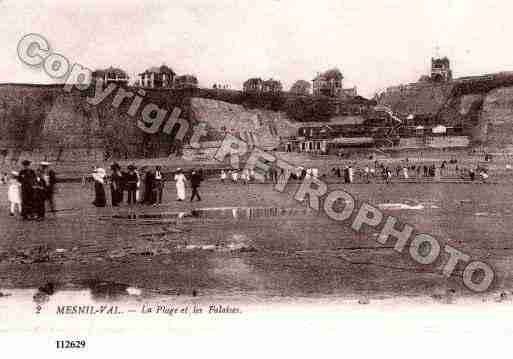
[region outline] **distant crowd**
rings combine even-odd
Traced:
[[[204,177],[204,171],[200,169],[193,169],[186,172],[179,168],[173,171],[166,177],[161,166],[153,167],[128,165],[125,171],[118,163],[112,163],[109,174],[101,167],[95,168],[91,176],[84,176],[82,181],[85,186],[88,178],[92,178],[94,185],[94,196],[93,205],[99,207],[107,206],[106,185],[110,190],[110,204],[115,208],[124,203],[130,206],[137,204],[158,206],[163,203],[164,187],[166,180],[174,180],[176,189],[176,201],[186,201],[186,182],[190,188],[190,201],[201,201],[199,189]],[[487,182],[489,175],[485,166],[477,165],[473,167],[459,167],[457,160],[445,161],[438,164],[411,162],[407,159],[398,164],[388,164],[377,161],[361,163],[354,162],[341,166],[333,167],[324,174],[317,168],[297,167],[290,175],[290,179],[295,180],[330,177],[338,178],[345,183],[362,183],[380,182],[392,183],[393,179],[415,179],[448,177]],[[41,162],[35,170],[31,168],[31,161],[24,160],[20,171],[12,171],[9,175],[5,173],[0,176],[1,183],[8,185],[9,214],[14,217],[18,212],[24,220],[44,220],[47,206],[51,212],[55,212],[54,196],[56,192],[57,175],[48,162]],[[255,170],[219,169],[215,170],[221,183],[248,184],[263,180],[273,183],[286,182],[286,173],[281,169],[270,167],[268,171],[256,173]]]

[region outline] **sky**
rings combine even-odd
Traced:
[[[19,60],[16,49],[20,38],[29,33],[37,33],[48,39],[52,50],[67,57],[70,61],[93,69],[114,66],[124,69],[133,78],[148,67],[166,64],[179,74],[191,73],[197,76],[200,86],[209,87],[216,83],[227,84],[239,90],[245,80],[252,77],[280,79],[287,91],[296,80],[312,80],[318,72],[337,66],[345,76],[344,87],[357,86],[361,96],[371,96],[389,86],[416,81],[422,74],[428,74],[431,56],[449,56],[455,77],[513,70],[513,47],[509,43],[513,33],[513,4],[508,1],[434,0],[425,1],[409,0],[357,0],[353,1],[339,0],[167,0],[163,1],[109,0],[72,0],[52,1],[0,0],[0,83],[51,83],[56,82],[40,69],[30,68]]]

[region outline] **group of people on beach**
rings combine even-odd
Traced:
[[[46,211],[46,203],[48,203],[51,212],[55,212],[54,193],[55,195],[57,179],[55,172],[49,168],[50,162],[41,162],[39,167],[35,171],[31,167],[31,162],[28,160],[23,160],[21,171],[12,171],[8,183],[8,199],[10,204],[9,211],[10,215],[15,216],[17,211],[24,220],[44,220]]]
[[[163,199],[164,185],[166,178],[161,166],[155,166],[155,169],[145,166],[139,169],[133,165],[128,165],[125,172],[118,163],[111,164],[111,171],[110,175],[101,167],[95,168],[92,174],[92,178],[94,182],[95,197],[92,203],[98,207],[105,207],[107,204],[105,186],[108,182],[110,189],[112,206],[116,207],[122,204],[126,194],[126,203],[129,205],[141,204],[152,205],[159,205],[163,203]],[[179,167],[174,173],[174,180],[176,183],[177,201],[184,201],[186,195],[185,186],[186,180],[190,181],[192,190],[191,197],[191,202],[195,199],[202,201],[198,190],[203,177],[201,171],[192,170],[188,179]]]
[[[398,179],[425,178],[433,178],[447,176],[452,176],[462,179],[469,179],[472,181],[480,179],[484,181],[489,178],[487,169],[480,166],[473,168],[458,167],[456,159],[449,162],[443,160],[438,166],[434,163],[412,163],[407,160],[394,166],[375,161],[373,166],[371,165],[358,166],[357,163],[347,165],[342,168],[338,167],[332,168],[332,172],[336,177],[343,178],[345,183],[352,183],[356,172],[364,181],[368,183],[372,180],[380,178],[386,183],[390,183],[394,177]]]
[[[101,167],[95,168],[92,174],[94,185],[94,196],[93,205],[104,208],[107,204],[106,185],[110,187],[111,201],[112,207],[119,207],[125,200],[128,205],[142,204],[158,206],[163,203],[164,184],[166,180],[174,179],[177,201],[186,201],[186,183],[190,184],[190,201],[196,200],[201,201],[199,189],[204,177],[202,169],[192,170],[186,174],[181,168],[169,172],[172,176],[166,176],[159,164],[153,168],[146,166],[138,167],[129,164],[124,171],[118,163],[112,163],[110,175]],[[45,219],[46,203],[51,211],[55,212],[54,195],[56,191],[57,178],[54,170],[50,169],[50,163],[43,161],[34,171],[29,160],[23,160],[21,171],[12,171],[10,175],[4,173],[0,178],[1,184],[8,184],[9,214],[14,217],[17,211],[24,220],[41,220]],[[343,179],[345,183],[354,183],[356,175],[366,183],[381,177],[385,183],[390,183],[393,177],[407,179],[411,176],[415,178],[448,176],[452,175],[458,178],[486,181],[489,177],[487,169],[481,166],[474,168],[458,167],[457,161],[443,161],[440,165],[410,162],[406,159],[393,167],[377,161],[359,166],[356,162],[331,168],[331,175]],[[273,183],[287,180],[284,171],[269,167],[268,171],[257,173],[253,170],[222,169],[218,171],[222,183],[247,184],[263,180]],[[324,177],[328,174],[321,174],[318,168],[297,167],[290,175],[290,179],[301,180],[311,178]]]
[[[105,169],[100,167],[95,168],[92,174],[95,196],[92,204],[98,207],[105,207],[107,204],[107,198],[105,189],[105,185],[109,184],[111,197],[111,206],[116,207],[122,204],[126,195],[126,204],[133,205],[137,203],[152,205],[157,205],[161,204],[163,199],[164,177],[161,166],[156,166],[155,169],[144,166],[139,169],[132,165],[128,165],[125,171],[118,163],[113,163],[110,168],[111,172],[109,176]]]
[[[229,181],[232,183],[248,184],[256,180],[261,178],[262,175],[266,181],[270,181],[274,183],[278,181],[280,174],[283,175],[283,170],[279,173],[275,168],[270,168],[266,173],[257,175],[254,169],[241,169],[243,170],[235,169],[221,169],[220,173],[220,177],[221,183],[226,183]]]

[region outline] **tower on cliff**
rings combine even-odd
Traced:
[[[441,58],[431,58],[431,80],[434,82],[446,82],[452,80],[452,71],[450,67],[450,60],[446,57]]]

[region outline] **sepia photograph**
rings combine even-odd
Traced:
[[[512,4],[506,1],[407,0],[174,0],[0,0],[0,345],[7,355],[135,356],[167,354],[191,357],[360,357],[427,358],[453,356],[472,358],[505,353],[513,336],[513,53],[507,42],[513,33]]]

